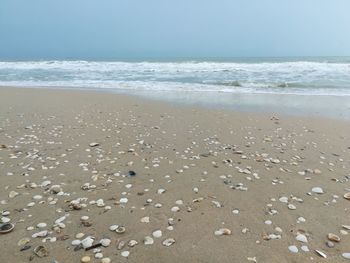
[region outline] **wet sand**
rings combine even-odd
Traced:
[[[77,262],[87,255],[92,262],[101,262],[96,255],[112,262],[328,262],[348,262],[341,254],[350,252],[350,201],[343,197],[350,189],[350,123],[346,121],[254,113],[246,113],[168,104],[122,95],[82,91],[0,88],[0,208],[3,220],[15,223],[14,231],[0,235],[2,262]],[[84,244],[89,243],[90,235],[95,243],[103,239],[111,240],[109,246],[97,248],[101,251],[88,250],[72,245],[85,239]],[[50,255],[41,258],[33,253],[33,249],[42,244]],[[108,229],[114,225],[126,227],[123,234]],[[341,239],[330,243],[327,236],[330,232]],[[153,244],[144,245],[146,235],[148,241],[153,240]],[[46,230],[41,238],[32,236]],[[328,258],[323,258],[315,250],[323,252]],[[77,233],[84,233],[83,237],[76,238]]]

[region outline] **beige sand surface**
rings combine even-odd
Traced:
[[[84,256],[91,256],[91,262],[102,262],[94,257],[93,250],[75,249],[71,243],[79,232],[94,238],[94,244],[104,237],[111,240],[109,247],[99,247],[104,258],[110,258],[112,262],[284,262],[350,262],[341,256],[350,251],[350,236],[346,227],[350,225],[350,202],[342,196],[350,190],[350,123],[336,120],[275,116],[271,114],[245,113],[172,105],[120,95],[92,92],[10,88],[0,88],[0,192],[0,209],[3,213],[2,220],[10,219],[16,225],[12,232],[0,235],[0,262],[77,262]],[[145,246],[142,240],[156,230],[162,230],[162,237],[154,238],[154,244]],[[33,254],[33,248],[44,244],[50,255],[41,259]],[[335,233],[341,240],[331,248],[326,245],[328,233]],[[108,230],[111,225],[125,226],[126,232],[121,234]],[[231,235],[216,236],[214,232],[224,227],[232,231]],[[48,229],[47,236],[33,238],[32,234]],[[162,244],[166,238],[173,238],[176,242],[167,247]],[[309,240],[305,243],[295,240],[298,233]],[[324,193],[318,194],[312,192],[312,187],[321,187]],[[18,246],[18,241],[27,236],[29,243]],[[325,260],[316,253],[316,248],[328,255]],[[80,188],[87,183],[96,186],[88,190]],[[298,253],[289,252],[288,246],[298,247]],[[60,225],[54,222],[65,214],[66,218]],[[103,199],[103,205],[99,208],[93,201]],[[82,224],[81,216],[89,216],[88,223]],[[132,247],[128,246],[130,239],[139,243]],[[149,217],[149,223],[141,223],[142,217]],[[37,223],[47,223],[46,227],[39,229]],[[136,171],[136,176],[127,176],[128,171]],[[127,198],[127,204],[120,204],[120,198]],[[71,205],[72,200],[80,200],[75,206],[76,210]],[[300,246],[307,246],[310,252],[303,252]],[[61,188],[59,194],[52,192],[54,188]],[[176,212],[170,211],[175,205],[180,209]],[[278,200],[285,196],[287,204]],[[164,193],[158,193],[158,189],[165,189]],[[93,141],[99,144],[91,148]],[[41,195],[41,200],[32,198]],[[25,245],[28,249],[20,252]],[[232,210],[240,210],[237,215]]]

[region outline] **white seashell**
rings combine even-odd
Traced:
[[[293,246],[289,246],[288,248],[290,252],[294,253],[298,253],[299,250],[298,249],[296,246],[292,245]]]
[[[179,207],[175,206],[171,208],[171,211],[173,212],[177,212],[181,209]]]
[[[142,217],[140,221],[143,223],[149,223],[150,221],[149,217],[143,217],[143,219]]]
[[[129,251],[123,251],[122,253],[121,251],[121,256],[126,257],[128,257],[130,253]]]
[[[89,220],[89,216],[83,216],[79,219],[81,219],[81,221],[85,221]]]
[[[99,207],[104,207],[105,205],[103,199],[99,199],[96,201],[96,205]]]
[[[288,208],[291,210],[295,210],[296,208],[296,206],[292,204],[288,204]]]
[[[81,244],[81,241],[79,240],[74,240],[70,243],[74,246],[76,246]]]
[[[17,196],[18,194],[19,196],[19,193],[14,191],[11,191],[8,196],[10,197],[8,198],[13,198]]]
[[[128,202],[128,198],[122,198],[118,201],[122,204],[126,204]]]
[[[143,241],[144,245],[152,245],[154,242],[153,238],[149,236],[146,236]]]
[[[95,256],[96,259],[102,259],[103,258],[103,254],[99,252],[100,253],[96,253]]]
[[[135,240],[131,240],[128,242],[128,246],[131,247],[133,247],[139,243]]]
[[[162,243],[163,245],[168,247],[175,243],[175,239],[171,238],[167,238],[169,239],[165,239]]]
[[[350,259],[350,252],[346,253],[344,253],[343,252],[342,257],[346,259]]]
[[[118,225],[111,225],[109,228],[110,231],[114,231],[118,229]]]
[[[1,222],[3,223],[7,223],[11,221],[11,219],[7,217],[1,217]]]
[[[152,233],[153,237],[158,238],[160,238],[162,235],[162,231],[161,230],[157,230]]]
[[[309,252],[310,251],[308,247],[309,246],[303,245],[305,246],[301,246],[301,250],[303,250],[305,252]]]
[[[284,197],[280,197],[279,200],[280,202],[284,203],[288,203],[288,197],[282,196]]]
[[[308,243],[307,237],[306,236],[302,234],[298,234],[296,237],[296,240],[304,243]]]
[[[323,194],[324,192],[322,188],[320,187],[313,187],[311,191],[318,194]]]
[[[51,184],[51,181],[47,181],[49,180],[45,181],[41,183],[41,187],[45,187]]]
[[[158,189],[157,192],[158,194],[162,194],[167,190],[160,188],[162,189]]]
[[[327,258],[327,255],[323,252],[319,250],[315,250],[316,253],[320,256],[324,258]]]
[[[47,224],[45,223],[38,223],[37,226],[39,228],[43,228],[47,227]]]
[[[46,237],[48,235],[48,231],[46,230],[42,231],[41,231],[33,234],[32,237],[32,238],[41,237]]]
[[[84,239],[81,241],[82,246],[85,248],[91,247],[92,245],[94,240],[90,237],[88,237]]]
[[[181,200],[176,200],[175,204],[178,205],[183,205],[183,201]]]
[[[34,201],[35,200],[39,200],[42,199],[42,196],[40,195],[37,195],[33,196]]]
[[[101,238],[100,243],[103,245],[101,246],[108,247],[110,245],[111,241],[110,239],[106,238],[102,239]]]
[[[230,229],[225,228],[221,228],[221,229],[215,231],[214,234],[217,236],[227,235],[231,235],[231,233],[232,233]]]

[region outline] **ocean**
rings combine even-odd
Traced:
[[[192,92],[248,94],[278,94],[313,95],[350,96],[350,57],[327,57],[321,58],[250,58],[206,60],[166,60],[158,61],[154,60],[148,61],[139,60],[130,61],[0,61],[0,86],[47,87],[54,87],[92,89],[105,89],[127,91],[164,91],[179,92],[183,91]]]
[[[0,61],[0,86],[34,87],[93,90],[134,95],[167,102],[246,111],[277,113],[296,115],[318,116],[350,120],[350,57],[320,57],[316,58],[266,58],[210,59],[144,60],[146,59],[117,61]]]

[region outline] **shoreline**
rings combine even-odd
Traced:
[[[144,100],[173,105],[177,105],[181,107],[196,107],[205,109],[220,110],[233,112],[252,113],[260,113],[270,115],[279,115],[289,117],[329,119],[344,121],[350,121],[350,100],[346,100],[347,96],[321,95],[266,94],[248,94],[217,92],[186,92],[180,91],[176,92],[168,91],[146,91],[120,90],[104,88],[62,87],[41,86],[37,87],[5,86],[0,86],[0,89],[9,89],[13,88],[17,89],[34,90],[46,90],[90,92],[113,94]]]
[[[350,127],[347,120],[294,116],[257,112],[243,112],[192,105],[183,105],[144,99],[133,96],[92,91],[15,88],[0,88],[0,201],[1,219],[16,223],[13,232],[0,235],[3,245],[0,250],[3,257],[12,262],[45,262],[55,260],[59,262],[79,262],[84,257],[89,257],[91,262],[101,262],[100,254],[108,262],[148,262],[266,262],[270,263],[299,262],[347,262],[342,255],[349,252],[349,201],[342,196],[350,190]],[[98,251],[79,249],[79,244],[98,243],[103,239],[106,246],[98,247]],[[50,255],[40,258],[33,253],[33,248],[43,245]],[[126,227],[124,234],[112,231],[114,225]],[[331,241],[327,236],[331,233],[339,237],[340,242]],[[321,251],[328,256],[324,260],[315,250]],[[304,251],[306,245],[309,251]]]

